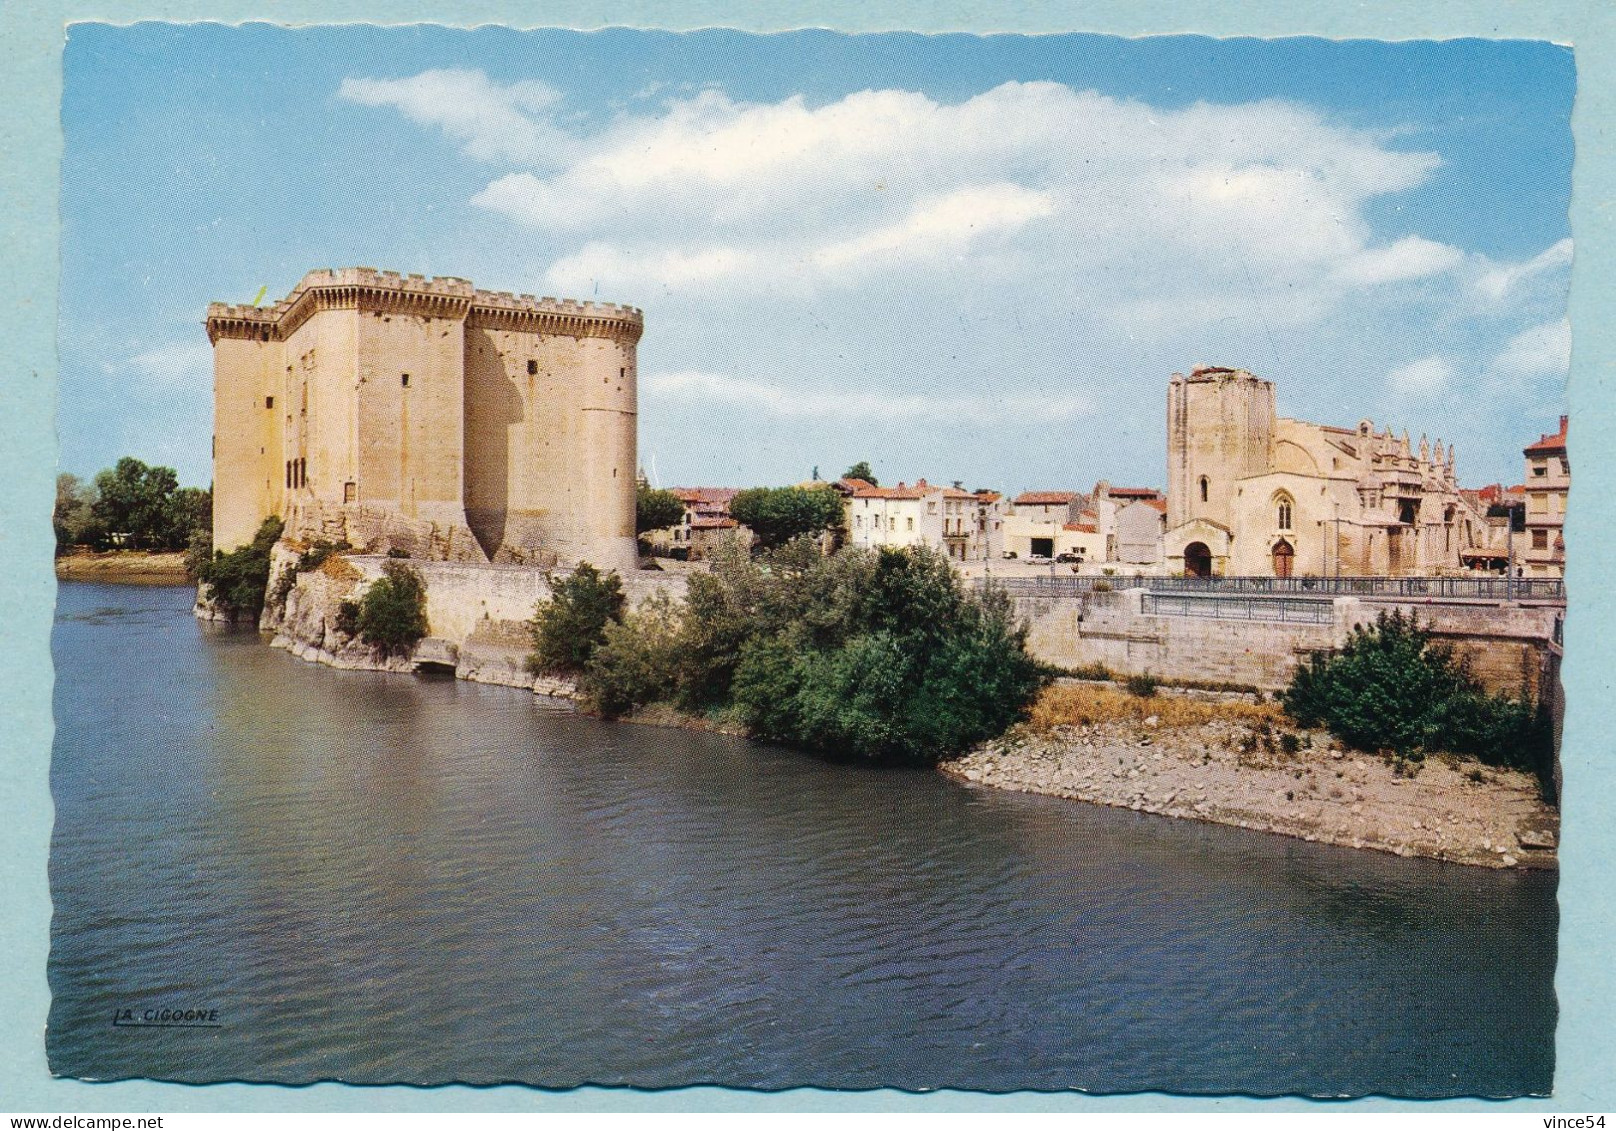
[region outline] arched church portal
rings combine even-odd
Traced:
[[[1294,550],[1290,543],[1282,539],[1275,543],[1272,550],[1272,559],[1274,576],[1278,578],[1288,578],[1292,576],[1294,559]]]
[[[1211,555],[1209,547],[1205,543],[1197,541],[1187,545],[1184,551],[1185,573],[1188,577],[1205,578],[1211,576]]]

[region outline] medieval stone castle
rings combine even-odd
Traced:
[[[351,269],[310,272],[286,298],[269,307],[211,304],[205,324],[215,352],[214,544],[225,551],[248,542],[266,517],[282,516],[289,538],[342,540],[373,554],[399,549],[421,558],[550,566],[585,561],[621,571],[635,566],[636,345],[643,331],[643,315],[635,308],[476,290],[467,280]]]

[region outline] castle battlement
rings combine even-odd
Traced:
[[[430,277],[362,267],[310,270],[288,295],[270,306],[210,303],[205,324],[213,342],[221,338],[261,338],[267,331],[276,340],[291,333],[316,310],[349,308],[456,318],[486,314],[502,325],[523,316],[537,326],[573,336],[596,336],[636,340],[643,331],[643,313],[635,306],[477,290],[468,280],[450,276]]]

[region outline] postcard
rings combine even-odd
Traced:
[[[609,30],[73,23],[63,54],[55,672],[48,1070],[60,1080],[856,1090],[1497,1099],[1555,1094],[1561,809],[1568,562],[1591,549],[1565,537],[1580,419],[1569,412],[1573,49],[1537,39],[1443,41]]]

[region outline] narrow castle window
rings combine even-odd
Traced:
[[[1200,500],[1204,503],[1209,500],[1209,481],[1207,476],[1201,476],[1199,482],[1200,496]]]
[[[404,372],[401,376],[401,387],[409,387],[410,375]]]
[[[272,410],[274,407],[274,400],[273,396],[266,396],[265,401],[265,408]]]
[[[1281,499],[1278,504],[1278,529],[1287,531],[1292,528],[1292,502],[1288,499]]]
[[[537,361],[531,359],[527,361],[527,372],[529,376],[537,375],[538,371]]]

